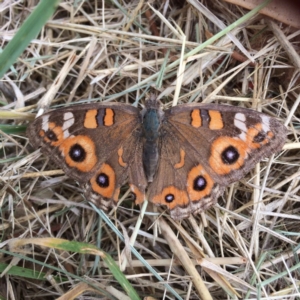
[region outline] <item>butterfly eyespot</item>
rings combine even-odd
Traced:
[[[133,196],[133,200],[134,200],[136,204],[140,204],[144,202],[144,192],[142,191],[137,187],[134,184],[130,184],[131,193]]]
[[[100,187],[104,188],[109,186],[109,178],[105,173],[101,173],[97,176],[96,181],[96,182]]]
[[[64,134],[63,130],[61,126],[57,126],[54,122],[48,122],[48,120],[45,126],[46,128],[40,130],[39,135],[43,138],[46,143],[50,143],[51,146],[57,146],[61,144],[64,138]]]
[[[48,130],[45,135],[46,135],[47,138],[51,141],[58,141],[57,135],[51,130]]]
[[[230,146],[223,150],[223,152],[221,154],[222,160],[224,164],[233,164],[238,160],[240,155],[238,151],[235,147],[231,146]]]
[[[132,196],[132,200],[135,201],[136,201],[137,197],[136,193],[135,193],[131,191],[130,195]]]
[[[118,200],[119,190],[119,188],[116,188],[116,176],[114,171],[111,166],[107,164],[103,164],[98,171],[97,174],[90,179],[91,187],[94,193],[100,194],[103,198],[107,199],[111,199],[111,198],[116,201]]]
[[[59,149],[65,158],[65,162],[69,167],[73,167],[82,172],[88,172],[93,169],[97,162],[96,149],[95,144],[92,139],[87,136],[79,135],[77,136],[72,136],[63,140],[59,145]]]
[[[262,146],[267,144],[271,141],[270,140],[274,138],[274,134],[273,132],[268,130],[270,128],[266,124],[262,125],[261,123],[257,123],[247,131],[247,135],[246,142],[249,147],[253,149],[257,149],[262,147]]]
[[[168,203],[170,203],[174,201],[175,197],[173,194],[167,194],[165,197],[165,201]]]
[[[78,144],[74,144],[70,149],[69,151],[69,155],[72,160],[76,162],[83,162],[85,160],[86,156],[86,152],[85,150],[82,146]]]
[[[256,143],[260,143],[264,141],[266,137],[266,134],[264,132],[260,132],[253,138],[253,142]]]
[[[202,191],[206,188],[207,184],[207,183],[206,179],[202,176],[201,175],[197,177],[194,180],[193,185],[193,189],[196,191]]]
[[[209,165],[216,174],[220,175],[224,175],[239,169],[244,165],[246,159],[247,159],[250,148],[246,142],[241,139],[225,136],[221,136],[214,140],[211,146],[211,154],[209,158]]]
[[[209,175],[205,170],[202,165],[199,164],[191,169],[188,174],[187,179],[187,190],[190,200],[194,201],[198,201],[201,199],[210,195],[213,188],[214,183],[212,179]]]

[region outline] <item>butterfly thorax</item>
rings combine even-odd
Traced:
[[[149,100],[146,104],[146,109],[143,113],[143,140],[144,138],[143,147],[143,163],[145,174],[147,178],[148,182],[152,182],[157,169],[158,162],[159,158],[159,151],[158,142],[160,134],[159,132],[162,118],[163,116],[163,112],[160,107],[159,102],[153,100]]]

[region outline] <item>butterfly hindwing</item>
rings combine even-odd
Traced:
[[[169,130],[166,135],[162,137],[163,141],[161,144],[161,153],[157,172],[155,177],[149,188],[149,200],[157,205],[165,205],[170,211],[171,217],[178,220],[185,218],[194,213],[200,212],[205,210],[214,204],[222,190],[220,186],[214,182],[210,175],[206,171],[200,159],[192,155],[182,143],[185,140],[177,135],[176,138]]]

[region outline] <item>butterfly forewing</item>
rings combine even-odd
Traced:
[[[177,135],[181,137],[181,142],[187,153],[191,154],[194,158],[199,157],[198,161],[200,161],[216,182],[223,185],[227,185],[242,178],[258,161],[282,149],[284,143],[286,138],[286,128],[279,121],[264,114],[248,109],[223,105],[209,104],[189,104],[175,107],[171,109],[168,115],[168,124],[172,125],[174,131],[178,131]]]

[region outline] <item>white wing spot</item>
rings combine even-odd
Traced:
[[[49,115],[46,115],[42,117],[42,128],[45,132],[48,131],[49,127]]]
[[[262,124],[262,128],[264,132],[269,132],[270,130],[270,118],[268,116],[264,115],[261,116]]]
[[[235,113],[234,124],[237,128],[241,130],[239,137],[242,140],[246,140],[246,136],[247,128],[246,123],[245,125],[246,118],[245,114],[241,113],[237,113],[236,115]]]
[[[69,112],[68,112],[64,114],[64,123],[62,129],[64,134],[64,138],[66,138],[70,136],[70,134],[68,130],[74,123],[75,121],[73,113]]]
[[[246,141],[247,137],[246,133],[244,132],[243,132],[239,134],[239,138],[244,141]]]
[[[74,124],[74,116],[72,112],[66,112],[64,115],[64,121],[71,121],[69,120],[73,121]]]

